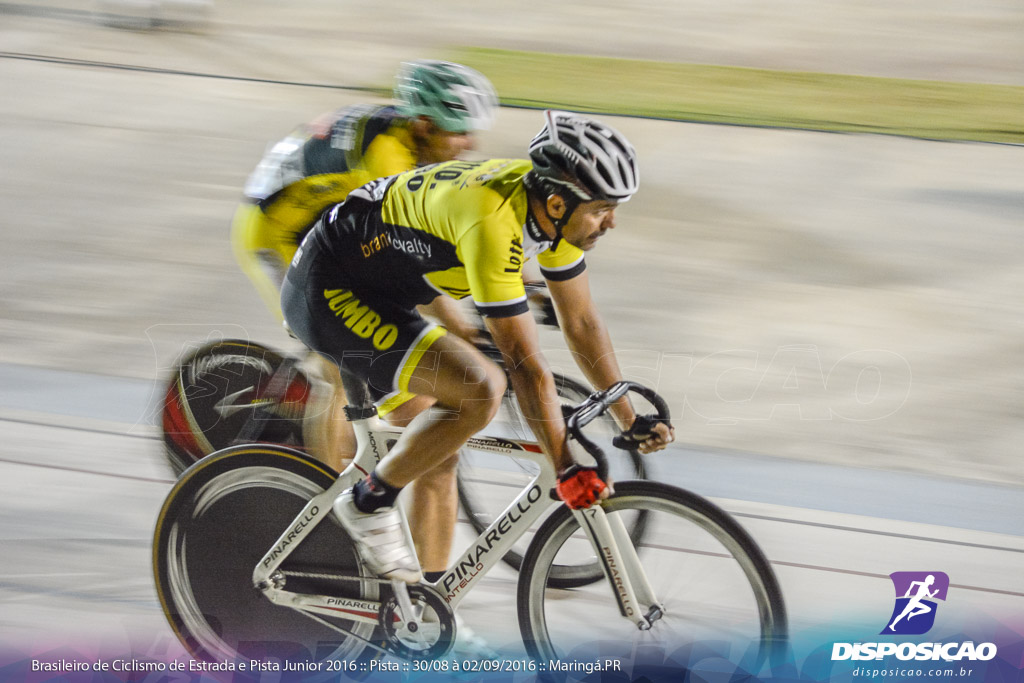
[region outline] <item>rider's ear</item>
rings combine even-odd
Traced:
[[[562,218],[566,210],[566,204],[564,198],[557,194],[552,194],[548,196],[546,204],[547,208],[547,212],[550,217],[557,220]]]

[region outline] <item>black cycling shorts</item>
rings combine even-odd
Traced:
[[[376,288],[352,282],[318,240],[315,227],[307,236],[296,253],[283,283],[281,304],[285,319],[292,332],[309,347],[330,359],[348,372],[365,381],[381,415],[386,414],[412,397],[407,388],[412,372],[433,343],[446,333],[444,328],[426,320],[412,307],[394,302]]]

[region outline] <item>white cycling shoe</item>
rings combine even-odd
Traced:
[[[393,507],[382,508],[372,513],[363,513],[354,506],[354,489],[348,489],[334,501],[333,510],[335,517],[356,543],[361,556],[371,570],[380,577],[400,580],[410,584],[422,581],[422,574],[412,549],[407,542],[399,511]]]

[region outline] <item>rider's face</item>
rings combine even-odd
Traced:
[[[476,140],[473,133],[456,133],[445,130],[431,123],[424,127],[424,131],[418,140],[419,165],[424,165],[454,160],[458,158],[465,152],[475,148]]]
[[[616,226],[615,213],[618,203],[614,201],[603,200],[582,203],[575,210],[564,227],[562,233],[565,240],[584,251],[592,249],[607,230],[612,229]]]

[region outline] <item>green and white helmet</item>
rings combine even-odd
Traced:
[[[420,60],[403,63],[397,77],[394,95],[400,113],[407,117],[425,116],[431,119],[440,127],[451,132],[462,133],[491,128],[498,104],[496,93],[488,79],[474,69],[454,63],[434,60]]]

